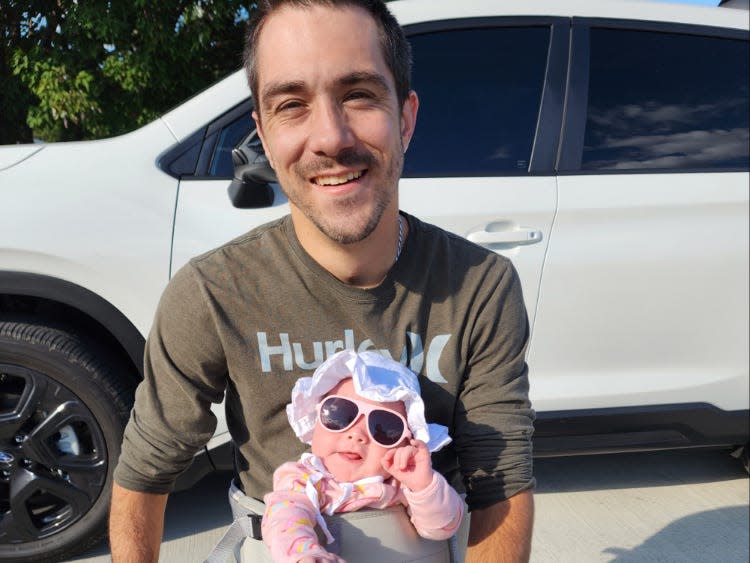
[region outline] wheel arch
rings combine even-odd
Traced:
[[[78,329],[102,339],[133,367],[133,374],[137,374],[139,379],[143,377],[143,363],[145,339],[133,324],[119,309],[97,294],[83,287],[68,281],[40,274],[0,270],[0,313],[9,312],[43,316],[44,312],[55,313],[74,329]]]

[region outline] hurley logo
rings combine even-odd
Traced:
[[[266,332],[257,332],[258,349],[262,372],[273,372],[272,362],[276,370],[281,369],[291,372],[295,367],[305,370],[313,370],[329,357],[338,351],[346,349],[355,350],[359,352],[376,349],[374,343],[368,338],[356,345],[353,329],[345,329],[343,340],[318,341],[310,342],[305,350],[302,343],[290,341],[289,333],[279,333],[278,337],[269,338]],[[420,335],[412,332],[406,332],[407,339],[398,361],[416,373],[423,373],[430,380],[437,383],[448,383],[439,370],[439,361],[445,347],[451,336],[450,334],[437,335],[425,346]],[[389,350],[379,349],[380,354],[393,358]]]

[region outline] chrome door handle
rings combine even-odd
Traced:
[[[487,244],[502,244],[525,245],[537,243],[542,240],[542,231],[522,228],[517,230],[510,230],[492,231],[482,230],[469,233],[466,238],[471,241],[480,245]]]

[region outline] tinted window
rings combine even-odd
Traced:
[[[211,161],[208,174],[213,177],[232,178],[233,174],[233,166],[231,158],[231,152],[243,138],[247,136],[251,128],[255,126],[249,112],[223,127],[218,133],[218,138]]]
[[[748,41],[666,33],[592,28],[588,111],[582,163],[582,169],[674,169],[747,168],[750,148],[748,132]]]
[[[414,64],[413,86],[421,99],[415,135],[406,155],[404,176],[462,176],[495,175],[526,172],[529,164],[544,80],[550,27],[490,28],[430,33],[411,37]]]

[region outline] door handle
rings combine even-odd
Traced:
[[[542,232],[538,230],[522,228],[515,230],[508,230],[492,231],[482,230],[469,233],[466,238],[471,241],[480,245],[491,244],[501,244],[526,245],[538,243],[542,240]]]

